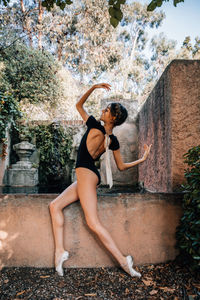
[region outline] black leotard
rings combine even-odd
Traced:
[[[75,169],[76,168],[81,167],[89,169],[94,172],[97,176],[99,180],[98,184],[100,184],[101,178],[96,166],[95,165],[94,161],[98,160],[101,155],[95,159],[93,159],[88,151],[86,141],[87,141],[87,137],[90,130],[90,129],[95,128],[101,131],[104,135],[106,134],[105,129],[101,124],[101,123],[96,120],[93,116],[90,116],[87,121],[86,124],[88,128],[87,129],[87,130],[82,138],[80,145],[78,149],[77,160]],[[113,135],[109,135],[111,142],[109,148],[109,149],[114,150],[116,150],[120,148],[119,143],[117,137],[112,134]]]

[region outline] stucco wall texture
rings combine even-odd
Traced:
[[[181,205],[182,195],[178,194],[119,194],[114,194],[100,195],[98,198],[98,209],[101,222],[108,230],[118,246],[124,254],[133,254],[136,265],[163,262],[174,259],[177,254],[177,249],[175,249],[175,231],[182,214]],[[5,266],[19,266],[52,267],[54,258],[54,245],[51,222],[48,205],[57,195],[55,194],[46,194],[28,195],[24,194],[6,195],[0,194],[0,269]],[[64,216],[65,220],[64,231],[64,238],[65,248],[70,252],[70,259],[65,263],[65,267],[95,267],[112,266],[117,264],[93,233],[88,228],[79,201],[70,205],[64,209]]]
[[[166,69],[159,80],[138,114],[139,128],[139,157],[143,154],[143,143],[152,144],[152,148],[149,158],[143,163],[139,165],[139,181],[144,183],[144,186],[147,190],[155,192],[164,192],[168,193],[178,190],[184,181],[184,170],[187,166],[184,162],[183,155],[192,147],[200,144],[200,60],[173,60]]]

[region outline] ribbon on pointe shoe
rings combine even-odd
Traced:
[[[110,159],[109,147],[110,143],[110,138],[108,134],[106,134],[105,137],[104,145],[105,149],[106,166],[106,179],[107,183],[111,189],[112,185],[113,187],[113,182],[111,166]]]

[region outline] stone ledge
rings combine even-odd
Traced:
[[[178,253],[175,247],[175,231],[182,213],[181,206],[182,194],[153,194],[147,193],[143,194],[117,193],[119,194],[100,195],[98,198],[98,209],[101,222],[107,228],[121,250],[125,254],[133,254],[136,265],[164,262],[174,259]],[[13,195],[5,194],[0,194],[0,267],[22,266],[49,267],[53,267],[53,257],[54,247],[51,224],[48,205],[58,194],[47,194],[29,195],[17,194]],[[65,225],[64,229],[65,245],[66,249],[70,252],[70,258],[65,264],[66,267],[93,267],[112,266],[116,263],[111,256],[87,227],[79,201],[70,205],[64,209]]]

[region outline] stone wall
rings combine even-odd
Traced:
[[[162,192],[168,192],[177,191],[184,180],[184,170],[186,166],[183,161],[183,154],[187,152],[191,147],[196,146],[200,143],[200,60],[174,60],[166,69],[141,109],[138,116],[139,120],[139,157],[143,152],[143,143],[152,144],[151,152],[149,157],[144,163],[139,165],[139,181],[144,183],[145,188],[151,191]]]
[[[181,205],[182,196],[178,194],[136,194],[117,193],[111,194],[98,195],[98,210],[101,222],[107,228],[121,250],[125,254],[133,254],[136,265],[148,264],[163,262],[174,259],[178,253],[175,247],[175,231],[182,214]],[[44,194],[30,195],[22,194],[10,195],[0,194],[0,267],[23,266],[46,267],[52,267],[54,258],[54,244],[52,232],[51,222],[48,205],[57,195],[55,194]],[[79,201],[70,205],[63,210],[65,219],[64,232],[64,240],[65,246],[70,254],[70,258],[65,264],[66,267],[95,267],[112,266],[116,263],[108,252],[88,228]]]

